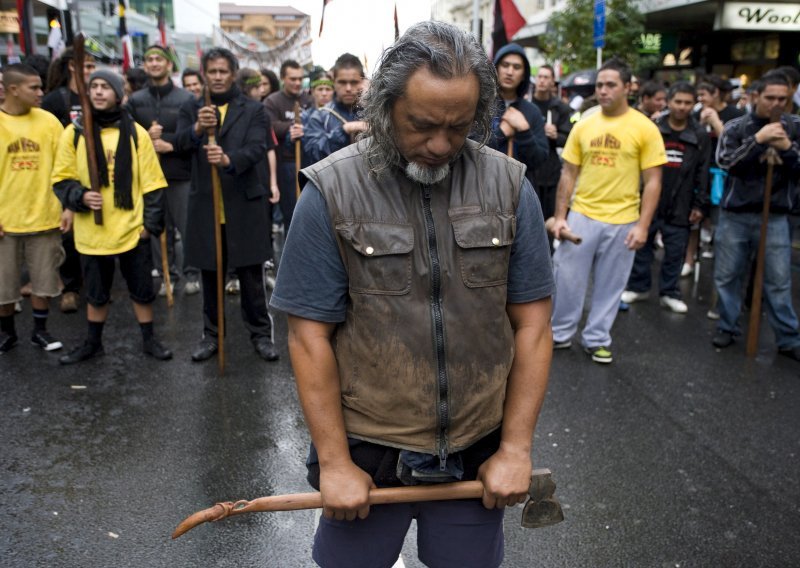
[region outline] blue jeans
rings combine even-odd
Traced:
[[[761,213],[733,213],[722,210],[720,214],[715,241],[715,263],[714,280],[718,295],[718,303],[720,318],[718,325],[719,330],[739,335],[741,331],[738,321],[741,309],[744,282],[747,276],[748,261],[757,251],[760,235]],[[791,290],[791,239],[788,215],[770,215],[767,233],[763,289],[768,321],[774,331],[778,348],[787,349],[800,346],[800,336],[798,319],[792,305]]]
[[[662,219],[654,219],[649,228],[648,240],[644,246],[636,252],[633,267],[625,289],[640,293],[647,292],[651,289],[651,267],[655,252],[655,236],[657,232],[661,231],[664,248],[664,256],[660,271],[659,286],[659,295],[682,299],[678,284],[689,235],[689,228],[672,225],[667,223]]]

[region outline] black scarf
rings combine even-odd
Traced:
[[[132,173],[131,138],[134,128],[133,121],[127,112],[118,107],[113,110],[105,111],[92,110],[95,150],[101,187],[109,185],[108,165],[100,134],[103,127],[119,127],[119,140],[115,151],[114,172],[114,206],[120,209],[130,210],[134,208],[132,193]]]
[[[218,106],[222,106],[228,103],[239,95],[240,91],[237,85],[233,84],[229,90],[223,93],[217,94],[213,93],[212,92],[210,96],[212,104]]]

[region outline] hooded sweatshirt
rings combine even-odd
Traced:
[[[549,152],[549,145],[544,132],[544,123],[541,113],[536,106],[524,98],[530,82],[530,64],[522,47],[512,42],[500,49],[494,59],[495,68],[504,57],[510,54],[517,54],[521,56],[524,66],[523,76],[516,90],[517,98],[508,104],[498,92],[492,126],[493,135],[488,145],[492,148],[504,153],[508,153],[508,139],[499,127],[507,106],[511,106],[521,112],[530,126],[528,130],[517,132],[513,137],[513,157],[527,166],[526,176],[533,184],[533,173],[537,166],[546,160]]]

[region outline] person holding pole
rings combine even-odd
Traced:
[[[495,105],[495,113],[492,125],[493,137],[488,146],[502,152],[526,165],[526,175],[532,183],[535,169],[546,161],[549,150],[548,140],[545,134],[543,117],[538,108],[524,98],[530,83],[530,65],[521,46],[511,43],[500,49],[494,60],[498,78],[498,94]]]
[[[313,101],[302,92],[303,70],[296,60],[287,60],[282,63],[280,70],[280,78],[282,82],[282,89],[269,95],[263,103],[278,141],[278,182],[280,193],[280,207],[283,218],[284,230],[288,232],[297,199],[298,188],[296,180],[297,172],[296,161],[301,159],[304,130],[297,108],[302,112],[313,105]]]
[[[137,124],[121,106],[124,90],[122,77],[108,69],[92,72],[89,85],[90,113],[84,112],[81,123],[68,125],[61,136],[52,175],[53,189],[64,207],[75,212],[74,222],[75,244],[81,256],[87,299],[88,334],[84,343],[60,358],[60,364],[74,364],[103,354],[102,333],[109,311],[110,293],[117,261],[125,279],[142,335],[144,353],[158,360],[171,360],[172,354],[154,336],[152,303],[156,297],[151,276],[152,264],[150,238],[157,238],[163,229],[162,189],[167,186],[154,149],[146,130]],[[99,184],[96,189],[91,180],[96,165]],[[102,210],[103,224],[98,224],[94,214]],[[85,142],[90,135],[94,140],[93,146]],[[89,147],[94,147],[94,155],[89,155]]]
[[[417,518],[419,558],[428,566],[497,568],[503,560],[503,510],[525,500],[530,483],[532,435],[545,394],[551,357],[550,309],[553,284],[546,233],[537,200],[520,163],[482,145],[489,137],[496,92],[495,71],[473,35],[448,24],[432,21],[415,24],[384,54],[363,102],[368,136],[302,171],[306,182],[284,250],[271,305],[288,313],[290,352],[300,398],[313,443],[307,463],[310,483],[320,489],[324,509],[313,547],[313,560],[327,568],[393,566],[413,516]],[[456,480],[482,480],[484,495],[479,499],[369,506],[370,487],[439,483]],[[479,132],[480,142],[467,139],[470,132]]]
[[[752,112],[725,124],[717,151],[717,163],[729,173],[720,206],[721,210],[717,231],[714,282],[718,293],[719,321],[712,342],[715,347],[722,348],[730,346],[741,332],[739,324],[743,293],[743,284],[748,275],[748,260],[761,240],[765,240],[763,263],[763,290],[766,301],[767,318],[774,332],[779,354],[800,362],[800,336],[798,319],[792,303],[791,264],[791,238],[789,214],[798,197],[798,181],[800,177],[800,117],[784,113],[774,122],[770,118],[774,110],[781,111],[791,96],[788,81],[781,73],[768,73],[760,80]],[[772,147],[780,161],[771,165],[763,157]],[[768,223],[764,224],[761,218],[766,206],[768,210]],[[770,185],[771,199],[765,203],[765,190]],[[768,170],[774,171],[771,180],[767,179]]]
[[[144,70],[148,75],[147,87],[133,93],[129,98],[126,106],[136,122],[146,129],[159,156],[162,169],[169,185],[165,192],[166,216],[166,229],[161,241],[166,239],[169,261],[167,265],[170,270],[164,275],[162,268],[162,246],[157,242],[153,242],[154,263],[161,274],[163,280],[159,292],[159,296],[168,296],[181,275],[186,278],[184,291],[188,294],[196,294],[199,290],[199,271],[184,264],[179,274],[176,268],[174,235],[176,227],[182,238],[186,238],[187,211],[191,172],[191,164],[188,155],[176,152],[174,146],[179,110],[193,96],[188,91],[175,87],[170,79],[173,69],[172,57],[167,48],[153,44],[145,50]],[[166,286],[169,279],[170,289]]]
[[[267,138],[270,134],[266,112],[261,104],[244,96],[234,82],[239,62],[228,49],[212,48],[203,55],[202,64],[209,94],[209,104],[204,100],[190,100],[180,110],[176,143],[177,150],[191,152],[193,160],[186,243],[187,263],[200,268],[202,281],[204,325],[203,337],[192,356],[193,361],[200,362],[212,358],[219,350],[219,312],[218,275],[226,273],[228,263],[234,268],[241,283],[241,308],[256,353],[267,362],[279,359],[273,340],[273,322],[267,308],[264,281],[263,264],[273,257],[269,239],[252,237],[261,233],[271,224],[267,164]],[[212,168],[216,169],[220,182],[221,195],[219,227],[215,218],[212,179]],[[217,228],[221,237],[221,263],[216,262]],[[215,140],[210,143],[209,132]]]

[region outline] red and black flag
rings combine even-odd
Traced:
[[[125,0],[119,0],[118,10],[119,20],[119,37],[121,38],[122,58],[122,67],[123,73],[133,66],[133,52],[132,41],[127,28],[126,15],[127,5]]]
[[[29,0],[16,0],[17,14],[19,25],[19,40],[20,54],[26,54],[30,51],[32,53],[35,46],[35,40],[32,36],[31,31],[31,22],[28,16],[29,12]]]
[[[319,36],[321,36],[323,29],[324,18],[325,10],[326,5],[332,1],[333,0],[323,0],[323,7],[320,22]]]
[[[524,26],[526,22],[513,0],[495,0],[494,7],[494,24],[492,34],[492,45],[493,57],[501,47],[509,43],[512,37]]]
[[[166,47],[168,43],[167,42],[166,19],[164,5],[163,0],[160,0],[157,19],[158,25],[160,45],[163,47]]]

